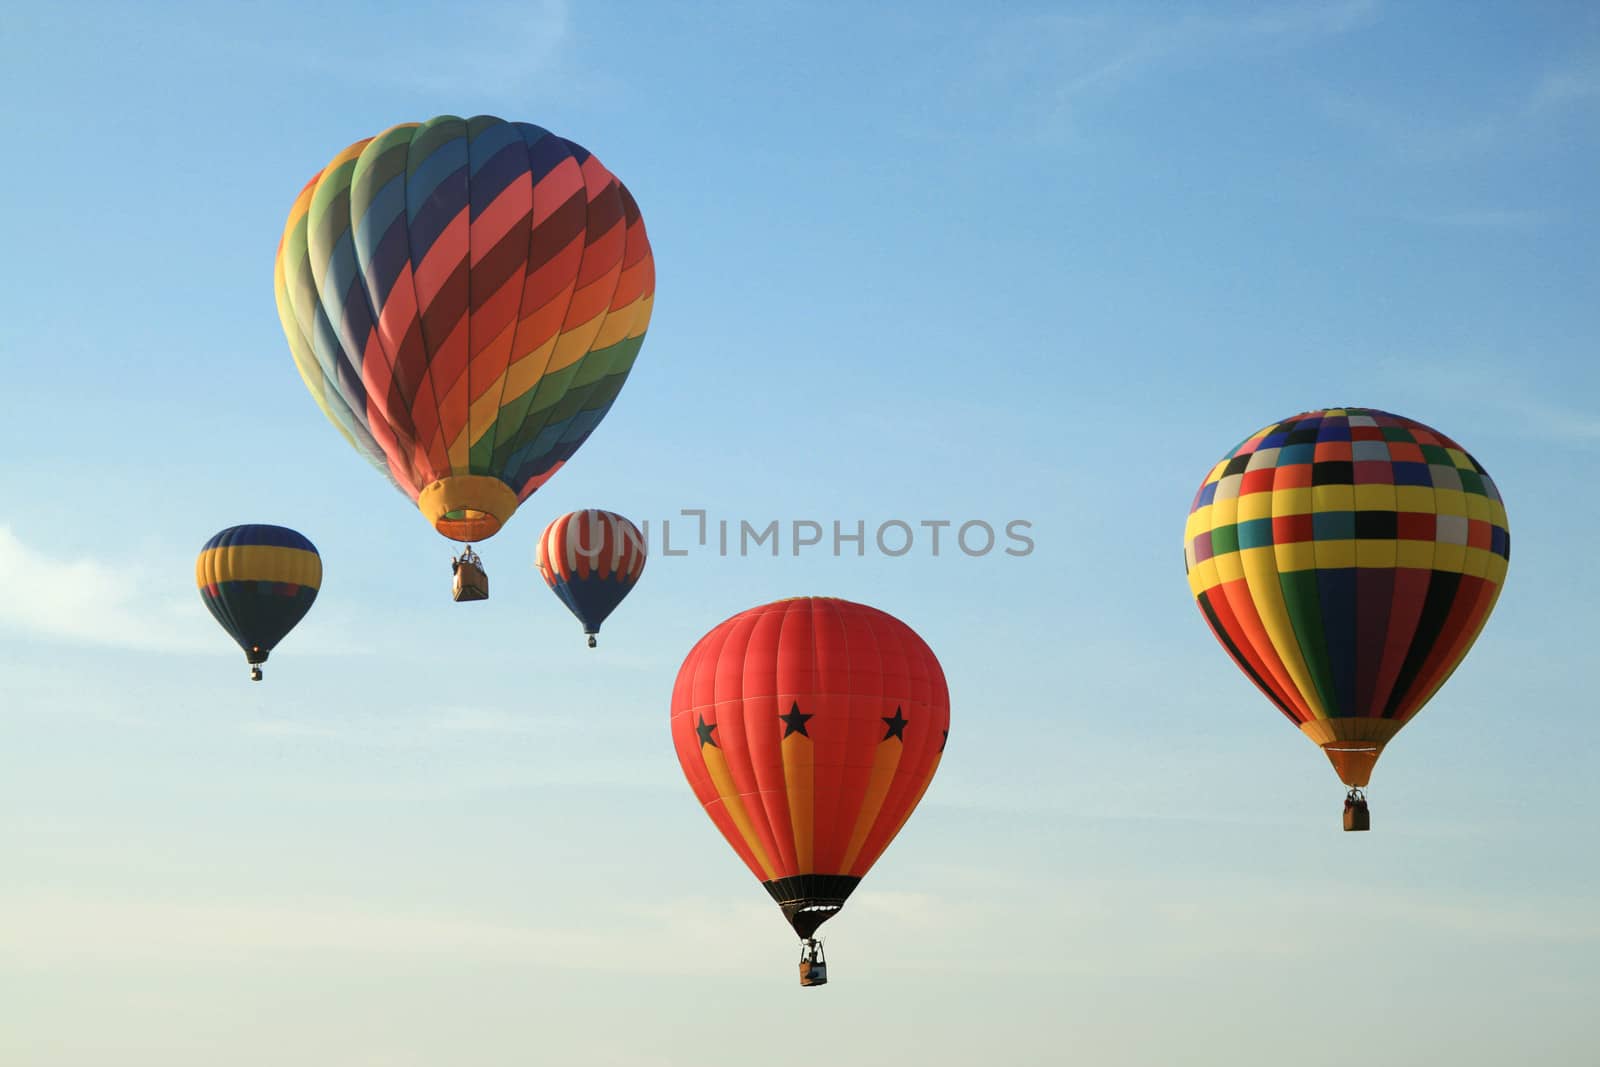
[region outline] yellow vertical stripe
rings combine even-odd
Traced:
[[[845,874],[850,871],[867,836],[876,820],[892,783],[904,750],[904,741],[884,741],[877,746],[866,792],[847,848],[837,873]]]
[[[727,766],[726,759],[721,749],[712,744],[701,744],[701,754],[713,782],[724,805],[740,834],[761,867],[767,880],[777,877],[776,871],[762,844],[744,807],[743,800],[736,787]]]
[[[1327,712],[1307,667],[1286,607],[1272,549],[1263,547],[1241,551],[1242,563],[1251,601],[1254,605],[1274,649],[1292,678],[1296,688],[1318,718],[1326,718]]]
[[[815,793],[814,782],[814,747],[810,737],[794,732],[782,740],[781,747],[793,841],[798,872],[810,872],[813,866]]]
[[[454,439],[449,442],[446,447],[448,462],[453,473],[471,473],[469,427],[464,426]],[[461,388],[465,388],[464,383]]]
[[[942,759],[942,754],[936,756],[926,775],[893,831],[884,840],[885,847],[895,839],[919,804],[923,796],[928,789]],[[848,867],[844,873],[849,873]]]

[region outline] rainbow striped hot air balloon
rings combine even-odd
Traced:
[[[1505,506],[1488,472],[1455,441],[1416,421],[1372,409],[1340,408],[1304,412],[1264,427],[1220,459],[1201,484],[1188,517],[1184,550],[1190,586],[1211,629],[1235,662],[1278,709],[1323,749],[1347,786],[1346,829],[1367,829],[1364,788],[1384,747],[1437,692],[1470,649],[1495,604],[1508,568],[1509,537]]]
[[[576,452],[611,408],[639,351],[650,316],[655,285],[653,257],[639,210],[628,190],[587,150],[536,125],[483,116],[468,119],[447,116],[391,129],[344,149],[304,187],[291,209],[274,268],[279,316],[301,377],[329,420],[412,500],[440,534],[463,543],[488,538]]]
[[[262,680],[261,665],[276,646],[305,615],[317,597],[322,575],[321,558],[310,541],[295,530],[273,525],[255,524],[229,527],[207,540],[196,561],[196,581],[203,599],[212,616],[245,652],[253,681]]]
[[[536,565],[547,585],[583,625],[591,648],[596,646],[599,627],[636,585],[646,562],[646,542],[639,529],[623,516],[607,511],[589,509],[562,515],[547,526],[538,543]]]

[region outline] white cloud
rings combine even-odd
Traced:
[[[345,53],[322,52],[301,46],[281,51],[282,60],[311,68],[328,77],[438,94],[504,96],[569,74],[565,53],[573,35],[568,0],[535,0],[525,4],[508,4],[475,11],[470,19],[447,13],[420,34],[413,23],[403,20],[393,23],[398,37],[375,49],[370,41],[353,42]]]
[[[0,524],[0,628],[75,644],[170,653],[215,653],[231,643],[208,614],[194,585],[192,564],[164,554],[153,564],[148,556],[131,559],[59,554],[25,544],[8,524]],[[369,654],[375,649],[363,640],[363,630],[348,617],[316,611],[297,632],[294,655],[341,656]]]
[[[1545,212],[1533,210],[1505,209],[1491,209],[1481,209],[1411,214],[1404,217],[1408,221],[1428,225],[1452,228],[1506,230],[1530,229],[1544,224],[1550,218]]]
[[[5,898],[8,922],[0,931],[0,948],[8,959],[48,963],[91,960],[182,962],[236,958],[240,956],[328,953],[391,956],[461,954],[483,959],[533,959],[547,955],[575,960],[579,966],[617,958],[627,944],[626,938],[569,930],[511,926],[450,916],[389,914],[338,902],[297,906],[250,902],[179,902],[163,899],[81,893],[16,893]]]
[[[527,712],[513,713],[493,708],[456,706],[444,709],[426,721],[425,729],[436,732],[472,734],[550,735],[578,733],[593,724],[575,716]]]
[[[1395,359],[1383,363],[1383,379],[1397,386],[1405,384],[1415,393],[1467,409],[1491,412],[1521,429],[1528,438],[1550,440],[1577,445],[1600,444],[1600,414],[1536,394],[1502,365],[1470,362],[1466,360]]]
[[[1544,111],[1575,104],[1600,97],[1600,56],[1591,61],[1575,67],[1550,71],[1542,78],[1531,99],[1530,110]]]
[[[1026,16],[1012,21],[991,37],[985,71],[992,77],[1014,78],[1020,65],[1047,64],[1056,74],[1052,90],[1061,103],[1092,90],[1109,90],[1177,66],[1217,61],[1247,52],[1278,51],[1302,47],[1316,40],[1348,33],[1375,19],[1379,6],[1376,0],[1347,0],[1341,3],[1311,3],[1271,6],[1236,15],[1193,13],[1160,20],[1126,18],[1122,13]]]
[[[1424,114],[1397,108],[1392,100],[1373,101],[1353,95],[1324,93],[1319,103],[1325,117],[1382,144],[1398,155],[1430,162],[1448,162],[1498,150],[1517,137],[1526,135],[1558,111],[1584,105],[1600,97],[1600,78],[1595,61],[1590,60],[1547,71],[1535,81],[1505,92],[1498,102],[1481,108],[1476,114]],[[1432,220],[1446,225],[1491,226],[1521,226],[1542,220],[1533,211],[1464,211],[1455,216],[1443,215]]]
[[[1503,143],[1509,122],[1505,114],[1495,111],[1474,115],[1419,114],[1400,107],[1392,100],[1373,101],[1356,95],[1324,92],[1318,102],[1325,118],[1385,147],[1388,151],[1407,159],[1428,162],[1450,162],[1489,152]]]
[[[391,959],[429,957],[588,971],[645,974],[748,974],[788,951],[781,918],[759,887],[751,885],[752,894],[739,901],[690,898],[613,911],[609,921],[578,930],[569,922],[559,927],[385,908],[370,901],[312,900],[290,904],[244,898],[185,901],[164,897],[89,892],[23,891],[0,895],[7,921],[0,925],[0,955],[14,966],[173,965],[301,956]],[[695,945],[696,951],[686,956],[641,950],[642,945]]]
[[[87,556],[59,556],[24,545],[8,525],[0,525],[0,625],[38,636],[97,645],[150,651],[191,652],[214,647],[203,628],[211,624],[187,573],[179,581],[168,574],[153,573],[145,564],[129,561],[106,561]]]
[[[243,733],[256,736],[288,738],[334,738],[343,736],[340,731],[330,726],[308,722],[280,719],[254,721],[243,723],[240,728]]]

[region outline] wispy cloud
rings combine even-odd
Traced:
[[[239,730],[248,735],[273,738],[337,738],[343,736],[343,732],[330,725],[303,721],[279,719],[266,719],[246,722],[240,725]]]
[[[435,958],[613,973],[676,974],[748,973],[768,963],[783,941],[775,911],[763,893],[737,902],[700,897],[676,898],[643,906],[613,905],[609,922],[578,930],[570,924],[540,925],[511,917],[488,919],[382,904],[369,900],[309,899],[291,904],[250,898],[181,900],[170,897],[31,890],[0,894],[8,920],[0,929],[0,955],[13,964],[48,966],[94,964],[148,966],[293,958],[306,956],[386,959]],[[693,954],[640,952],[640,944],[696,945]]]
[[[182,26],[113,5],[104,5],[87,25],[73,29],[162,53],[220,57],[232,65],[314,76],[317,84],[391,89],[402,93],[503,101],[536,89],[564,85],[581,76],[591,90],[606,78],[568,58],[576,38],[570,0],[529,0],[523,3],[474,4],[469,12],[442,6],[430,19],[387,17],[362,5],[329,5],[313,26],[290,25],[271,6],[241,7],[234,20],[190,20]]]
[[[1155,16],[1114,6],[1085,10],[1016,15],[979,31],[969,72],[958,90],[963,98],[1002,92],[1012,113],[1005,134],[1028,141],[1056,142],[1075,139],[1080,112],[1119,93],[1196,69],[1289,52],[1357,30],[1378,18],[1379,0],[1345,0],[1341,2],[1264,5],[1240,12],[1218,13],[1200,7],[1181,14]],[[951,131],[915,131],[925,136],[947,137]],[[989,122],[1008,122],[991,114]]]
[[[292,738],[324,738],[353,744],[389,748],[431,748],[453,734],[463,741],[481,739],[488,743],[500,738],[555,738],[581,734],[593,723],[579,716],[539,711],[513,712],[491,707],[458,705],[441,708],[385,709],[381,714],[345,711],[336,723],[323,718],[273,718],[240,723],[240,730],[254,736]]]
[[[1105,61],[1066,79],[1059,91],[1064,99],[1092,89],[1108,88],[1159,72],[1163,68],[1224,60],[1245,52],[1269,52],[1296,49],[1323,38],[1345,34],[1375,19],[1378,9],[1377,0],[1346,0],[1342,3],[1270,6],[1239,15],[1188,14],[1171,21],[1124,27],[1129,38]]]
[[[171,575],[152,573],[148,566],[132,560],[111,561],[91,557],[58,555],[26,545],[8,525],[0,525],[0,625],[33,635],[95,645],[150,651],[188,652],[206,649],[204,626],[210,624],[202,605],[186,586],[183,597],[170,591]]]
[[[470,18],[442,17],[423,34],[408,20],[398,20],[391,26],[399,36],[374,49],[369,41],[352,41],[347,48],[336,52],[302,47],[281,52],[281,59],[331,76],[370,85],[389,86],[437,94],[501,97],[570,73],[565,54],[573,39],[572,21],[568,0],[536,0],[523,4],[506,4],[475,10]]]
[[[214,653],[228,641],[209,616],[193,586],[192,564],[174,557],[99,558],[94,556],[59,554],[26,544],[8,524],[0,524],[0,627],[44,638],[103,647],[174,653]],[[347,656],[372,652],[372,646],[361,637],[363,631],[336,613],[318,612],[304,623],[305,636],[296,642],[296,655]]]
[[[1420,395],[1498,416],[1500,421],[1519,428],[1526,437],[1583,446],[1600,444],[1600,413],[1536,393],[1502,364],[1474,363],[1466,359],[1448,360],[1408,358],[1388,360],[1383,363],[1383,379],[1397,385],[1407,385]]]
[[[8,911],[16,921],[6,924],[0,942],[8,958],[44,961],[109,959],[125,962],[181,962],[260,955],[319,953],[390,956],[461,954],[483,959],[535,959],[548,954],[601,968],[621,961],[627,939],[606,934],[499,924],[450,916],[385,913],[348,904],[328,903],[294,907],[258,902],[179,902],[123,896],[101,897],[90,894],[20,893],[7,897]]]
[[[1398,105],[1394,99],[1372,100],[1356,92],[1327,90],[1319,97],[1323,116],[1407,159],[1446,163],[1497,151],[1539,130],[1561,112],[1600,101],[1600,56],[1592,56],[1551,68],[1533,78],[1511,83],[1496,98],[1472,111],[1426,113]],[[1524,216],[1527,212],[1463,212],[1466,225],[1502,225],[1497,215]],[[1477,221],[1473,216],[1487,217],[1488,223]]]
[[[1600,56],[1594,56],[1579,64],[1547,71],[1533,92],[1528,107],[1532,112],[1545,112],[1577,104],[1600,100]]]
[[[1600,415],[1592,410],[1578,409],[1546,401],[1523,393],[1513,388],[1497,396],[1497,401],[1520,418],[1523,424],[1535,430],[1538,435],[1568,442],[1589,444],[1600,443]]]
[[[551,714],[513,713],[494,708],[455,706],[444,709],[424,722],[427,730],[445,733],[535,735],[544,736],[575,733],[587,725],[577,717]]]
[[[1424,225],[1448,228],[1502,230],[1524,230],[1536,228],[1548,222],[1550,217],[1546,212],[1534,210],[1504,209],[1480,209],[1472,210],[1415,213],[1404,216],[1405,220]]]
[[[1410,159],[1428,162],[1448,162],[1471,157],[1493,149],[1503,142],[1509,119],[1508,113],[1495,111],[1466,115],[1418,114],[1399,106],[1392,100],[1374,101],[1356,93],[1330,90],[1320,94],[1317,104],[1324,118],[1389,151]]]
[[[1060,104],[1093,91],[1106,91],[1183,67],[1225,61],[1242,53],[1261,53],[1297,49],[1321,39],[1348,33],[1374,20],[1380,7],[1376,0],[1346,0],[1342,3],[1271,5],[1237,14],[1189,13],[1173,18],[1152,19],[1126,15],[1115,9],[1093,14],[1046,14],[1017,17],[990,34],[979,69],[989,77],[1013,80],[1019,70],[1041,63],[1051,71],[1050,90]]]
[[[1042,879],[998,886],[990,893],[861,888],[828,932],[847,937],[854,953],[880,971],[921,970],[959,956],[974,973],[1047,974],[1205,974],[1226,958],[1314,964],[1350,950],[1349,929],[1365,930],[1366,949],[1399,943],[1522,949],[1538,945],[1569,948],[1600,942],[1600,928],[1582,896],[1547,895],[1532,900],[1378,887],[1357,893],[1274,879],[1191,880],[1177,897],[1166,879]],[[0,893],[8,923],[0,926],[0,954],[23,966],[151,966],[303,957],[384,959],[435,958],[630,974],[753,974],[789,951],[771,901],[741,877],[717,895],[660,895],[638,902],[620,898],[597,901],[609,919],[587,928],[542,924],[519,914],[487,918],[375,899],[196,898],[33,889]],[[640,953],[639,944],[695,945],[690,954]],[[1307,916],[1339,916],[1337,923],[1307,922]],[[1003,954],[981,951],[996,942],[1010,946]]]

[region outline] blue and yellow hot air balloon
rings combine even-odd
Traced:
[[[253,681],[262,680],[261,666],[273,649],[306,614],[317,596],[322,576],[321,558],[312,543],[297,531],[276,525],[250,524],[226,528],[206,542],[196,562],[196,580],[204,602],[215,619],[246,653]]]

